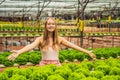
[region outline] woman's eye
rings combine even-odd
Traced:
[[[49,25],[50,25],[50,23],[46,24]]]
[[[46,25],[56,25],[53,23],[49,23]]]

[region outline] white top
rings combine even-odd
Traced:
[[[49,47],[47,51],[43,50],[41,50],[42,58],[42,60],[60,60],[58,59],[59,51],[55,50],[51,47]]]

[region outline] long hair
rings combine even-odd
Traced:
[[[49,34],[47,28],[46,28],[48,20],[51,19],[55,22],[55,30],[53,32],[52,38],[53,42],[53,46],[52,44],[53,49],[58,50],[60,48],[59,45],[58,37],[57,24],[54,18],[52,17],[48,17],[45,22],[45,26],[43,36],[43,43],[42,41],[41,48],[44,49],[48,49],[48,47],[47,47],[49,44],[50,43],[48,39],[49,39],[48,36]]]

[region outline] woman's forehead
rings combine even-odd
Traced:
[[[54,22],[55,24],[55,20],[54,20],[50,18],[46,21],[49,22]]]

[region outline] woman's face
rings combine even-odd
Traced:
[[[47,23],[46,28],[49,32],[53,32],[55,29],[56,28],[55,21],[50,18],[50,19],[47,20]]]

